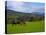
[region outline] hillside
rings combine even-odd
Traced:
[[[11,10],[7,10],[7,15],[8,15],[12,16],[10,15],[20,16],[27,15],[29,16],[33,13],[26,13],[15,11]]]
[[[29,15],[27,16],[36,15],[43,15],[45,13],[38,12],[26,13],[15,11],[11,10],[7,10],[7,15],[13,15],[18,16]]]

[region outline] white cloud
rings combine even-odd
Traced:
[[[26,6],[26,7],[22,5],[26,4],[23,2],[17,2],[13,1],[15,2],[11,1],[13,2],[8,2],[8,8],[19,12],[20,11],[21,12],[25,12],[29,13],[33,12],[38,9],[43,8],[43,6],[32,6],[30,7]],[[12,8],[9,8],[10,7]]]

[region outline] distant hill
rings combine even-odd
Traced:
[[[12,18],[23,16],[29,16],[33,15],[38,16],[44,16],[44,13],[39,14],[41,13],[39,12],[38,12],[26,13],[15,11],[7,9],[7,12],[6,10],[8,18],[11,18],[12,15]]]
[[[11,10],[7,10],[7,15],[11,15],[20,16],[27,15],[29,16],[33,13],[24,13]]]
[[[34,11],[36,12],[32,12],[35,14],[36,14],[40,15],[45,14],[45,9],[43,8],[39,9]]]

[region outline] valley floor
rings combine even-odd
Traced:
[[[26,22],[25,26],[23,23],[23,25],[17,24],[19,25],[13,25],[12,27],[12,24],[7,24],[7,33],[9,34],[13,33],[11,34],[16,33],[27,33],[38,32],[44,32],[44,25],[45,27],[44,23],[45,25],[44,21],[37,21],[33,22]]]

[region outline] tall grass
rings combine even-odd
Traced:
[[[44,21],[37,21],[33,22],[26,22],[25,26],[23,23],[22,25],[18,24],[17,25],[7,24],[7,33],[24,33],[35,32],[44,32]]]

